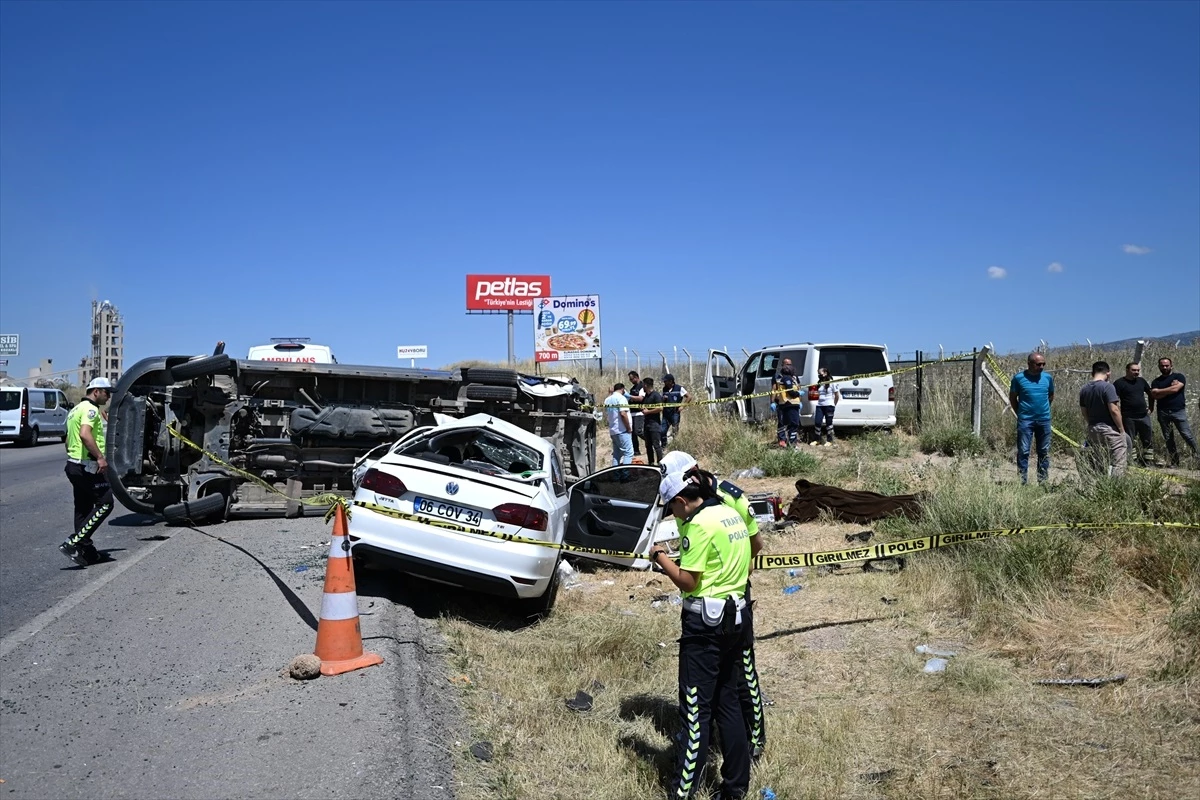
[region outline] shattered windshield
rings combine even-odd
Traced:
[[[534,448],[485,428],[457,428],[444,431],[432,431],[400,446],[395,452],[404,455],[444,464],[451,464],[492,474],[516,474],[544,469],[541,453]]]

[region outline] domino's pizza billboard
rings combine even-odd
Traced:
[[[541,297],[534,300],[535,338],[535,361],[542,362],[601,359],[600,306],[598,294],[577,296]]]

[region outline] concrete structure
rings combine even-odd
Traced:
[[[117,307],[108,300],[100,302],[92,300],[92,315],[91,354],[81,360],[79,371],[79,385],[86,385],[93,377],[106,377],[115,384],[123,371],[124,334],[123,320]]]

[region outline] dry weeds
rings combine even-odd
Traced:
[[[769,786],[779,798],[1168,798],[1200,796],[1200,547],[1196,533],[1112,531],[1086,535],[1063,532],[1032,533],[910,559],[905,572],[789,576],[783,569],[754,575],[759,667],[768,706],[768,749],[752,775],[752,795]],[[563,592],[551,618],[529,628],[499,621],[489,598],[441,621],[451,647],[449,668],[468,711],[473,737],[494,742],[496,756],[486,764],[469,756],[466,741],[456,754],[459,798],[627,800],[662,797],[674,729],[678,607],[656,600],[676,592],[661,574],[584,567],[579,585]],[[963,460],[917,455],[914,440],[901,435],[897,445],[861,438],[814,450],[812,477],[850,488],[896,487],[933,493],[929,517],[915,522],[876,525],[879,538],[895,538],[977,522],[980,526],[1032,524],[1082,515],[1200,519],[1199,494],[1147,480],[1134,486],[1082,482],[1063,459],[1056,461],[1052,491],[1016,486],[1013,465],[1001,454]],[[689,411],[680,444],[720,471],[750,466],[730,454],[759,451],[773,432],[737,428]],[[845,536],[865,527],[826,521],[763,533],[768,553],[802,552],[845,548]],[[1126,682],[1095,689],[1033,685],[1039,679],[1108,676],[1126,674]],[[958,652],[942,675],[923,674],[919,643]],[[778,491],[789,501],[794,477],[738,480],[749,491]],[[595,697],[593,710],[578,714],[564,705],[580,689]],[[784,595],[783,587],[799,583],[804,589]],[[995,582],[996,569],[1016,577]]]

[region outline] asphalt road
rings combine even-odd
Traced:
[[[321,603],[330,528],[319,518],[238,521],[199,529],[176,527],[117,508],[94,539],[114,560],[83,569],[56,552],[71,523],[71,497],[61,444],[46,443],[31,450],[0,445],[0,773],[2,797],[20,798],[394,798],[437,800],[455,797],[450,752],[465,738],[445,672],[444,647],[432,620],[443,609],[419,607],[405,583],[392,574],[361,576],[358,595],[364,645],[386,659],[382,666],[308,682],[292,681],[284,670],[294,655],[312,651]]]
[[[57,546],[69,535],[73,522],[71,487],[64,473],[65,451],[61,443],[44,439],[40,445],[32,448],[20,448],[10,444],[0,445],[0,638],[8,635],[86,584],[103,577],[105,572],[153,544],[162,524],[151,518],[129,513],[118,505],[104,527],[94,538],[97,548],[114,560],[86,570],[75,565],[57,551]]]

